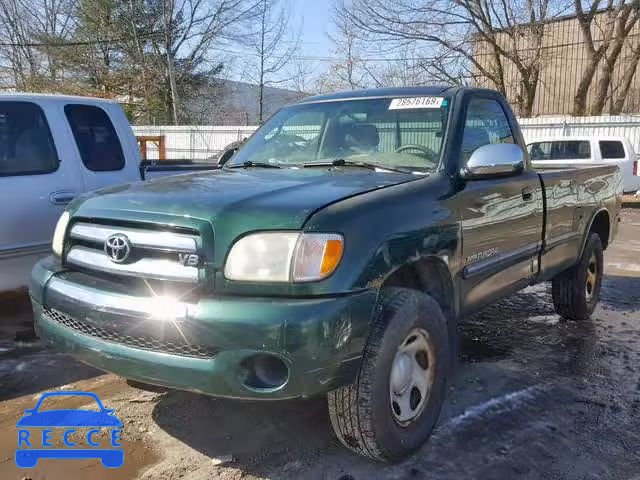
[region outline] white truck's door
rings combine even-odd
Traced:
[[[56,222],[65,207],[72,199],[85,191],[83,180],[75,160],[75,153],[72,148],[73,142],[68,133],[66,122],[53,102],[43,99],[9,97],[0,101],[0,261],[2,268],[0,275],[0,291],[13,289],[26,285],[31,267],[37,259],[48,254]]]
[[[140,179],[139,166],[139,153],[135,144],[132,149],[131,143],[135,141],[126,117],[118,105],[106,102],[93,104],[71,102],[64,105],[63,112],[69,133],[75,140],[76,155],[78,159],[78,163],[87,191],[130,182]]]

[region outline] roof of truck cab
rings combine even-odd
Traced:
[[[375,98],[409,97],[414,96],[449,96],[453,95],[459,90],[466,87],[442,85],[440,86],[424,86],[402,87],[378,88],[355,90],[341,91],[333,93],[313,96],[305,98],[295,103],[298,104],[356,99]]]
[[[3,92],[0,95],[0,101],[8,101],[12,100],[21,101],[58,101],[67,103],[69,102],[92,103],[110,103],[108,104],[116,103],[115,100],[92,97],[55,94],[21,92],[13,92],[9,93]]]

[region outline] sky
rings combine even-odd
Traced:
[[[331,16],[331,0],[289,0],[291,8],[291,25],[302,25],[298,56],[305,57],[329,57],[333,55],[333,46],[326,33],[332,31]],[[227,73],[231,79],[251,82],[246,73],[243,73],[243,64],[242,57],[236,57],[230,69]],[[311,63],[317,75],[327,70],[330,62],[305,60]],[[232,51],[237,51],[241,49],[235,46]]]
[[[302,43],[301,47],[305,55],[328,56],[331,54],[332,45],[327,37],[326,32],[332,29],[330,20],[331,12],[331,2],[327,0],[295,0],[294,13],[297,17],[303,19],[303,26],[301,38]]]

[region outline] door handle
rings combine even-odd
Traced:
[[[55,205],[65,205],[72,201],[77,195],[75,192],[63,191],[55,192],[51,193],[50,197],[50,202]]]
[[[529,201],[533,200],[533,189],[530,188],[530,187],[526,187],[522,189],[522,197],[524,201]]]

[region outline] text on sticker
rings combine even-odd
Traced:
[[[402,98],[397,98],[392,100],[389,106],[389,110],[404,109],[436,108],[440,108],[444,99],[443,97],[406,97]]]

